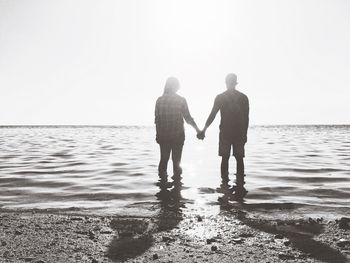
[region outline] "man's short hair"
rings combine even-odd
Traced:
[[[237,81],[237,75],[233,73],[231,73],[227,75],[225,80],[226,82],[226,84],[235,84],[239,83]]]

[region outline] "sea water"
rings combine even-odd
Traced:
[[[58,126],[8,127],[2,126],[0,130],[0,209],[72,209],[105,213],[125,213],[132,210],[135,214],[158,203],[157,194],[160,190],[157,185],[158,177],[159,147],[155,141],[155,127],[133,126],[97,126],[93,127],[75,126]],[[282,208],[286,205],[308,207],[309,211],[323,211],[337,215],[347,215],[350,204],[350,126],[254,126],[249,129],[245,160],[246,174],[246,187],[249,192],[243,203],[254,208],[274,206]],[[220,185],[220,158],[218,154],[218,127],[211,127],[204,141],[197,140],[193,131],[187,128],[182,160],[183,174],[181,195],[185,204],[212,210],[219,207],[218,198],[221,194],[216,190]],[[230,179],[234,182],[235,162],[231,157],[230,166]],[[172,173],[170,160],[168,168],[169,179]]]

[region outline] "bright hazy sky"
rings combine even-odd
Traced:
[[[112,0],[108,1],[94,0],[0,0],[0,124],[105,124],[109,125],[130,124],[153,124],[155,99],[162,93],[167,76],[177,76],[182,84],[179,94],[186,97],[192,114],[201,128],[212,106],[215,95],[225,90],[224,80],[227,73],[233,72],[238,75],[238,89],[249,96],[251,111],[251,124],[313,124],[350,123],[350,0],[215,0],[211,1],[199,0]]]

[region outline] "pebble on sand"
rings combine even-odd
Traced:
[[[206,239],[206,243],[209,244],[214,243],[212,242],[216,242],[216,239],[212,238],[208,239]]]
[[[15,231],[15,235],[21,235],[23,233],[21,231],[17,230]]]
[[[244,241],[244,239],[242,238],[233,238],[231,241],[237,244],[243,243]]]
[[[165,242],[170,243],[168,242],[173,242],[176,240],[172,238],[167,236],[162,236],[162,241]]]
[[[291,241],[289,240],[286,241],[285,240],[283,244],[286,246],[289,246],[291,243]]]

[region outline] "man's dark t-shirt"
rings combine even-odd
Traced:
[[[220,111],[221,115],[220,132],[223,137],[231,142],[247,142],[247,131],[249,123],[249,103],[248,99],[246,95],[236,90],[228,90],[216,96],[214,104]]]

